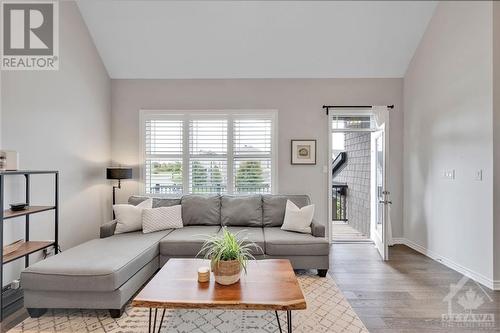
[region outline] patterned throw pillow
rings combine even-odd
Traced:
[[[182,215],[182,210],[181,205],[174,205],[176,206],[154,208],[150,209],[146,209],[142,210],[142,221],[143,233],[149,233],[169,229],[175,229],[183,227]]]

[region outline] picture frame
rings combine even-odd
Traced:
[[[307,139],[301,140],[297,139],[293,139],[291,142],[291,165],[316,165],[316,153],[317,155],[316,143],[317,143],[315,139]]]

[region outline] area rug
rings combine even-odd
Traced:
[[[321,278],[309,272],[298,272],[298,278],[306,298],[307,310],[293,312],[293,331],[306,333],[333,332],[368,332],[363,324],[340,291],[331,277]],[[37,319],[28,318],[8,332],[94,332],[123,333],[148,332],[149,311],[145,309],[135,308],[128,306],[123,316],[118,319],[110,318],[108,311],[88,310],[54,310]],[[207,333],[262,332],[275,333],[279,332],[278,326],[274,312],[262,311],[230,311],[208,310],[170,310],[166,312],[161,332],[184,333]],[[283,312],[280,316],[282,327],[286,332],[286,316]]]

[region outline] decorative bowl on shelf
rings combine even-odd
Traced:
[[[27,203],[11,203],[10,206],[12,211],[21,211],[27,209],[28,206]]]

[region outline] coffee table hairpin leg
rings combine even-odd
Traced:
[[[292,333],[292,319],[291,310],[287,310],[287,331],[288,333]],[[278,324],[279,332],[282,333],[282,330],[280,321],[277,310],[275,312],[276,317]]]
[[[152,310],[150,307],[149,312],[149,321],[148,332],[151,333],[155,333],[156,327],[157,317],[157,313],[158,309],[156,308],[155,307],[154,317],[154,321],[152,321]],[[158,328],[158,331],[156,332],[160,333],[161,328],[163,320],[165,315],[166,309],[163,309],[163,311]]]
[[[156,329],[157,315],[158,308],[155,308],[154,318],[152,321],[152,310],[150,307],[149,312],[149,320],[148,333],[155,333]],[[287,331],[288,333],[292,333],[292,321],[291,310],[287,310]],[[158,333],[160,333],[161,328],[163,320],[165,315],[166,309],[163,309],[163,311],[158,328]],[[280,333],[282,333],[282,330],[280,321],[277,310],[275,313],[278,324],[279,330]]]

